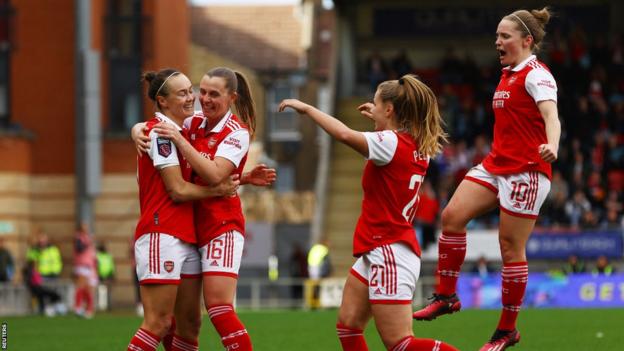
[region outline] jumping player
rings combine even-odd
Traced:
[[[457,350],[452,346],[437,340],[415,338],[412,331],[411,304],[420,271],[420,248],[413,230],[412,222],[418,203],[418,191],[426,173],[430,158],[440,152],[445,137],[435,95],[428,87],[414,76],[406,75],[399,79],[380,83],[374,97],[374,103],[368,103],[359,107],[360,111],[375,122],[375,132],[360,132],[351,129],[338,120],[299,100],[288,99],[281,102],[279,112],[289,108],[306,115],[333,137],[367,158],[362,180],[364,195],[361,214],[355,229],[353,253],[358,259],[352,268],[345,284],[336,327],[343,350],[350,351],[369,350],[362,333],[371,317],[375,320],[377,329],[386,348],[394,351],[435,350],[442,351]]]
[[[540,10],[518,10],[502,18],[497,28],[495,44],[503,70],[499,84],[494,94],[492,105],[495,116],[494,135],[491,152],[482,163],[471,169],[459,186],[442,214],[442,234],[438,242],[439,258],[437,271],[440,281],[431,304],[413,314],[414,318],[420,320],[431,320],[441,315],[458,311],[461,305],[456,293],[456,284],[466,251],[466,225],[472,219],[495,208],[500,207],[499,243],[503,262],[502,277],[502,312],[497,328],[490,340],[482,347],[480,351],[499,351],[518,343],[521,335],[516,328],[516,321],[525,292],[528,276],[528,267],[525,249],[540,209],[550,189],[551,165],[557,158],[560,130],[557,107],[557,88],[555,80],[547,68],[533,53],[537,51],[545,35],[544,28],[551,16],[547,7]]]

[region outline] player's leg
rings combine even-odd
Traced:
[[[221,338],[222,343],[226,349],[242,351],[252,350],[252,343],[245,327],[238,317],[234,309],[233,304],[244,243],[244,238],[242,234],[236,231],[228,231],[200,248],[201,263],[203,278],[203,285],[204,301],[211,321]]]
[[[367,273],[359,273],[364,267],[363,258],[359,258],[355,264],[347,278],[344,288],[336,326],[338,336],[343,350],[346,351],[364,351],[368,350],[363,332],[372,315],[369,299]]]
[[[166,350],[177,351],[189,351],[198,350],[198,341],[201,324],[201,298],[202,290],[201,265],[198,251],[194,245],[186,244],[187,248],[187,255],[181,271],[181,280],[178,290],[174,314],[175,316],[172,336],[168,347],[163,338],[163,344]]]
[[[177,285],[169,284],[165,285],[155,284],[141,285],[141,295],[144,308],[144,319],[139,329],[131,340],[127,350],[132,351],[140,350],[147,351],[154,351],[157,349],[162,337],[168,332],[173,314],[177,291]]]
[[[438,246],[438,260],[437,273],[439,280],[433,300],[428,306],[414,313],[413,318],[420,320],[431,320],[441,315],[458,311],[462,307],[455,293],[460,270],[465,258],[466,248],[466,226],[469,221],[493,209],[498,205],[496,179],[487,172],[479,165],[471,170],[460,184],[442,214],[442,234],[439,239]]]
[[[377,329],[387,350],[432,350],[436,347],[440,350],[450,351],[455,349],[446,344],[436,340],[414,338],[412,330],[412,310],[411,305],[420,271],[420,258],[406,245],[402,243],[394,243],[390,245],[385,245],[369,252],[366,257],[370,262],[371,268],[368,282],[369,287],[368,291],[371,308]]]
[[[140,290],[141,298],[144,309],[144,320],[128,346],[128,350],[133,351],[139,350],[148,351],[156,350],[161,340],[169,330],[173,316],[181,270],[184,261],[182,241],[168,234],[149,233],[140,237],[135,243],[136,272],[140,282]]]
[[[502,281],[501,292],[503,308],[497,328],[490,341],[483,346],[482,350],[502,350],[517,343],[521,337],[516,328],[516,322],[524,296],[528,279],[528,265],[526,257],[526,245],[534,227],[540,208],[550,189],[550,182],[544,175],[534,172],[529,172],[501,178],[500,183],[501,208],[500,217],[499,238],[503,267],[501,274]]]

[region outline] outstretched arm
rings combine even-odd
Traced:
[[[551,163],[557,159],[558,155],[559,142],[561,133],[561,125],[558,116],[558,111],[556,103],[551,100],[537,102],[537,106],[545,122],[545,129],[548,143],[540,145],[539,148],[540,157],[545,161]]]
[[[310,105],[304,103],[296,99],[284,99],[279,106],[279,112],[283,112],[285,109],[290,107],[299,113],[307,115],[317,124],[335,139],[345,144],[364,156],[368,157],[369,153],[367,140],[366,139],[362,132],[353,130],[337,119],[321,111]]]
[[[256,166],[249,172],[243,173],[241,179],[241,185],[250,184],[257,186],[268,186],[272,184],[276,179],[276,170],[272,168],[268,168],[265,164],[260,164]]]

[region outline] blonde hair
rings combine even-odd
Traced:
[[[533,42],[531,46],[532,51],[536,52],[540,50],[540,46],[546,33],[544,28],[549,21],[552,15],[549,7],[545,7],[540,10],[535,9],[530,11],[524,10],[518,10],[502,18],[516,23],[517,28],[516,29],[523,33],[522,38],[531,35],[533,38]]]
[[[418,144],[419,151],[424,154],[432,158],[442,151],[442,144],[447,142],[447,135],[443,129],[443,121],[440,114],[436,97],[431,89],[414,75],[408,74],[397,80],[385,81],[378,86],[379,97],[385,102],[391,102],[393,106],[397,122],[401,128],[409,133]]]

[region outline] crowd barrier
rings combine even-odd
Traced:
[[[530,273],[525,297],[523,303],[524,307],[547,308],[603,308],[624,307],[624,273],[613,274],[609,276],[595,276],[591,274],[577,274],[566,276],[560,274]],[[499,309],[501,305],[501,276],[497,273],[484,278],[473,274],[461,274],[458,283],[458,294],[461,298],[462,308],[470,308]]]

